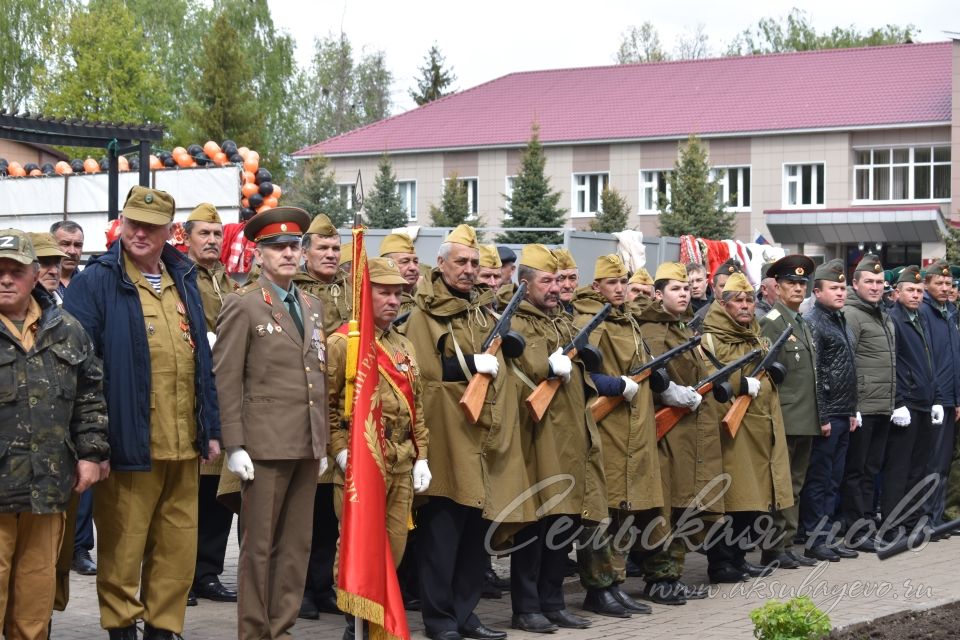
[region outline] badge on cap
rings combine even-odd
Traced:
[[[914,277],[915,281],[919,282],[921,279],[921,277],[919,272],[914,273]]]
[[[731,265],[727,267],[728,274],[732,274],[736,272],[736,268],[732,265]]]
[[[154,199],[153,194],[149,193],[147,193],[144,197],[144,201],[147,205],[152,203]]]
[[[795,270],[795,274],[799,276],[805,276],[805,271],[803,267],[802,266],[798,266]]]
[[[288,228],[286,224],[285,223],[281,223],[280,228],[280,230],[284,232],[287,231]]]
[[[882,271],[882,268],[880,264],[879,263],[875,263],[877,264],[874,264],[873,271],[876,273],[878,273]]]

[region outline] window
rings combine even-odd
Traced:
[[[478,178],[459,178],[458,181],[466,187],[467,194],[468,208],[469,213],[476,214],[478,213]]]
[[[506,209],[509,203],[512,198],[517,178],[517,176],[506,176],[505,181],[505,189],[504,193],[505,199],[503,215],[504,220],[512,218],[510,214]]]
[[[397,184],[398,193],[402,207],[407,216],[408,221],[417,221],[416,198],[416,181],[399,181]]]
[[[943,200],[949,200],[951,196],[950,182],[951,178],[951,146],[919,146],[915,147],[861,149],[855,151],[855,200],[866,201]]]
[[[822,206],[824,201],[825,182],[824,178],[825,166],[822,162],[814,164],[792,164],[784,166],[783,201],[784,206],[790,207],[813,206]]]
[[[646,170],[641,172],[641,213],[655,213],[659,211],[659,201],[661,196],[669,201],[670,195],[670,190],[668,177],[671,172],[668,170]]]
[[[602,211],[601,200],[601,193],[608,185],[610,176],[606,173],[599,173],[595,174],[574,174],[574,196],[575,208],[574,215],[593,215]]]
[[[340,199],[344,206],[348,210],[353,210],[354,206],[355,184],[351,183],[347,184],[338,184]]]
[[[721,187],[718,193],[718,205],[722,203],[731,211],[750,211],[750,205],[751,171],[750,167],[728,167],[728,168],[711,169],[711,179],[717,181]]]

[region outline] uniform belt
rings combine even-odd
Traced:
[[[396,443],[403,442],[410,439],[410,429],[406,427],[393,427],[385,426],[384,433],[385,431],[385,439]]]

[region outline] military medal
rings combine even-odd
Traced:
[[[273,317],[276,321],[279,324],[282,318],[282,313],[280,312],[274,312]]]
[[[264,302],[268,305],[272,306],[272,299],[269,293],[266,289],[261,289]]]
[[[192,351],[195,349],[195,344],[189,330],[190,327],[188,319],[186,315],[186,309],[182,302],[178,300],[176,307],[177,311],[181,316],[179,323],[179,328],[182,333],[182,337],[190,346]]]
[[[798,363],[800,361],[800,357],[799,352],[795,352],[795,358]]]
[[[262,337],[266,335],[266,330],[265,326],[261,324],[262,325],[257,325],[255,329],[259,337]]]
[[[150,335],[154,335],[155,333],[155,328],[153,324],[148,324],[147,329],[147,330]]]
[[[272,323],[268,323],[266,326],[266,329],[268,333],[273,334],[274,330],[274,327]]]
[[[282,328],[278,323],[274,328],[278,334],[282,332]]]

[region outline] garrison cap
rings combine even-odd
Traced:
[[[927,266],[926,271],[926,275],[928,276],[932,275],[952,277],[952,273],[950,269],[950,265],[942,258],[937,260],[933,263]]]
[[[627,275],[628,271],[619,254],[609,254],[598,257],[595,262],[594,271],[594,280],[598,280],[608,278],[620,278]]]
[[[17,229],[2,229],[0,232],[0,259],[10,259],[25,265],[29,265],[37,261],[37,257],[32,243],[28,235]]]
[[[353,245],[352,241],[345,243],[341,244],[341,248],[339,264],[341,266],[345,264],[351,263],[353,260]]]
[[[556,273],[559,269],[559,264],[555,255],[545,246],[541,244],[528,244],[523,247],[519,260],[520,265],[541,271],[551,273]]]
[[[730,258],[718,266],[714,271],[712,275],[713,277],[724,274],[729,275],[742,272],[742,267],[740,262],[734,258]]]
[[[731,275],[726,282],[723,288],[723,292],[743,292],[753,294],[755,293],[754,289],[750,284],[746,277],[739,271]]]
[[[300,241],[305,229],[309,226],[310,222],[309,214],[301,208],[285,206],[286,207],[276,207],[256,215],[247,222],[244,228],[244,234],[247,239],[258,243],[271,244],[282,244]]]
[[[479,248],[480,255],[479,256],[481,267],[490,268],[502,268],[502,263],[497,248],[491,244],[482,244]]]
[[[897,284],[903,283],[920,284],[922,283],[922,277],[920,272],[920,268],[916,265],[908,265],[910,266],[903,267],[896,280]]]
[[[451,231],[444,241],[446,243],[454,243],[463,245],[473,249],[478,249],[478,245],[476,232],[474,228],[465,224],[461,224]]]
[[[385,237],[381,243],[379,251],[381,257],[391,253],[400,253],[415,254],[416,252],[412,239],[406,233],[391,233]]]
[[[209,203],[201,203],[193,210],[187,219],[188,222],[201,222],[222,224],[222,221],[215,206]]]
[[[504,245],[497,246],[497,251],[502,265],[513,263],[517,262],[517,254],[510,248]]]
[[[388,258],[379,257],[377,258],[371,258],[367,261],[370,281],[371,283],[385,285],[407,285],[408,283],[401,275],[397,266],[393,260]]]
[[[41,233],[36,233],[32,232],[28,234],[36,256],[37,258],[46,257],[69,257],[58,246],[52,234],[47,232]]]
[[[124,218],[147,224],[158,225],[164,225],[172,222],[175,211],[175,202],[173,197],[167,192],[138,185],[134,185],[129,191],[121,213]]]
[[[551,251],[557,260],[558,264],[558,270],[565,270],[578,268],[572,254],[568,249],[562,248],[558,248]]]
[[[319,212],[310,223],[305,232],[307,234],[318,235],[324,237],[338,236],[337,230],[332,223],[328,216]]]
[[[865,271],[870,273],[879,274],[883,272],[883,268],[877,255],[868,253],[863,256],[855,268],[855,272]]]
[[[951,265],[950,267],[952,276],[955,280],[960,279],[960,266],[956,265]]]
[[[664,262],[659,265],[655,274],[655,280],[673,280],[683,282],[687,282],[688,278],[685,264],[678,262]]]
[[[809,257],[799,254],[791,254],[783,257],[770,265],[767,270],[766,276],[781,280],[781,279],[799,282],[806,282],[815,271],[815,263]]]
[[[814,273],[814,280],[825,280],[835,282],[846,283],[846,278],[844,272],[844,264],[842,260],[838,259],[834,259],[817,267]]]
[[[646,269],[640,266],[632,276],[629,281],[631,283],[645,285],[653,285],[654,280]]]

